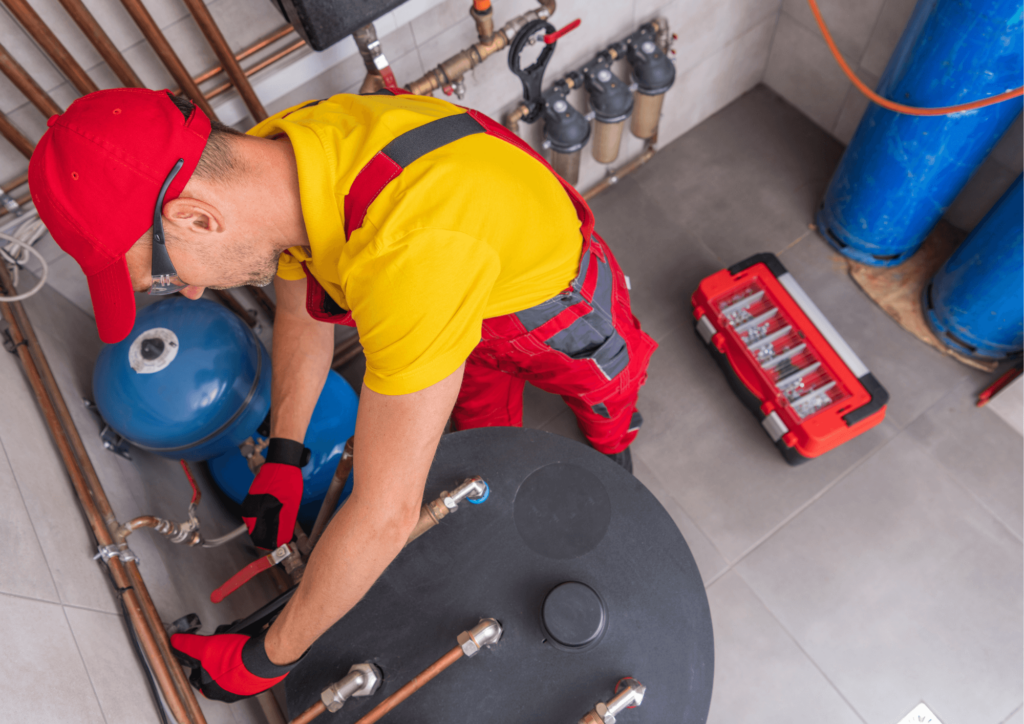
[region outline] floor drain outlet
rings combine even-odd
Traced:
[[[927,705],[922,702],[915,707],[911,712],[897,722],[897,724],[943,724],[936,715],[931,711]]]

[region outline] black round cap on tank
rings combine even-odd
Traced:
[[[553,643],[571,649],[582,649],[596,642],[604,631],[607,621],[607,614],[603,601],[593,589],[583,583],[573,581],[560,584],[550,591],[545,600],[542,609],[542,621],[544,629]]]

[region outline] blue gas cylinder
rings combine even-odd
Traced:
[[[332,369],[316,405],[303,444],[312,451],[310,462],[302,469],[304,486],[299,512],[299,521],[308,530],[315,520],[340,459],[346,442],[354,434],[358,397],[350,385]],[[245,459],[237,448],[207,462],[212,474],[219,487],[234,501],[241,504],[254,478]],[[338,504],[347,498],[352,488],[352,475],[350,474]]]
[[[1000,358],[1020,353],[1024,342],[1024,179],[1019,175],[1015,182],[947,261],[924,290],[922,303],[928,323],[939,338],[948,346],[966,355],[987,358]]]
[[[214,302],[173,297],[140,310],[131,333],[121,343],[104,346],[96,362],[93,377],[93,392],[98,410],[109,426],[134,446],[168,457],[199,461],[230,451],[252,435],[266,416],[270,406],[271,372],[269,354],[250,328],[235,315]]]
[[[827,241],[841,253],[857,261],[876,266],[897,265],[913,254],[1020,110],[1023,102],[1018,98],[979,109],[943,116],[910,116],[870,105],[829,184],[817,218],[818,228]],[[1021,84],[1024,31],[1021,0],[920,0],[877,88],[878,95],[906,105],[921,107],[944,107],[973,101],[1010,90]]]

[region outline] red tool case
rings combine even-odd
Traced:
[[[788,462],[795,465],[825,453],[880,423],[884,419],[888,394],[774,254],[758,254],[704,279],[691,298],[695,329],[727,377],[732,388],[755,415]]]

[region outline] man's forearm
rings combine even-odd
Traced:
[[[304,284],[301,290],[277,284],[276,288],[279,302],[275,323],[272,351],[273,378],[272,389],[271,436],[285,438],[302,442],[313,411],[329,372],[333,353],[333,326],[314,320],[306,314],[304,307],[294,308],[304,300]]]
[[[462,368],[430,388],[410,395],[384,396],[363,387],[357,419],[354,462],[355,484],[351,497],[333,519],[310,557],[300,587],[270,630],[265,643],[270,660],[283,665],[296,659],[325,631],[356,604],[402,548],[416,522],[423,499],[423,488],[436,447],[461,385]]]

